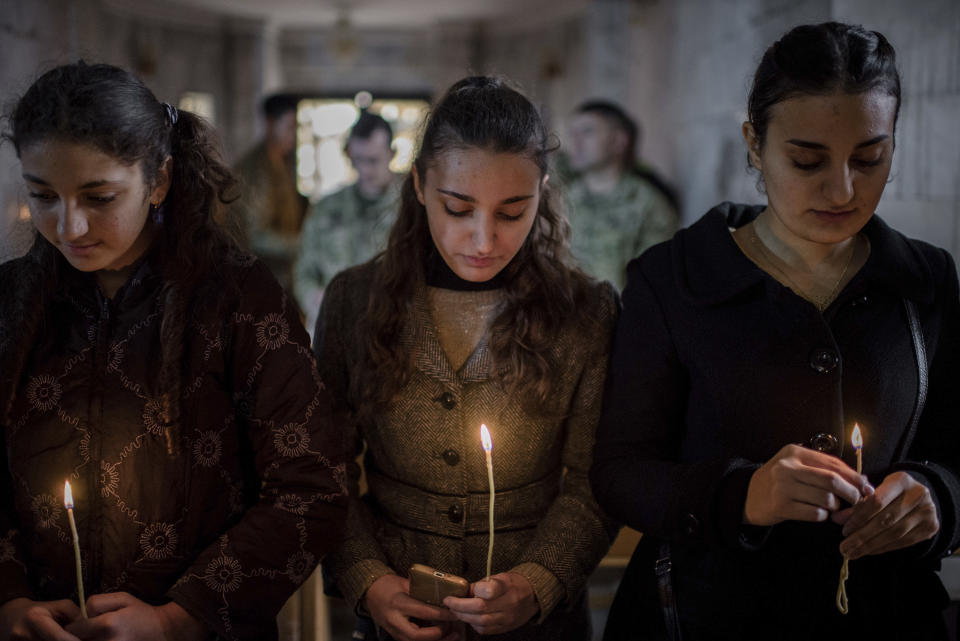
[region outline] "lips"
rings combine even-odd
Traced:
[[[856,209],[850,209],[846,210],[841,210],[837,211],[833,210],[812,210],[815,215],[824,219],[833,220],[837,220],[848,217],[856,213]]]
[[[62,246],[65,252],[75,256],[80,256],[80,257],[89,255],[101,243],[76,244],[64,243]]]
[[[495,259],[491,257],[464,256],[463,259],[469,266],[477,268],[483,268],[488,267],[493,264]]]

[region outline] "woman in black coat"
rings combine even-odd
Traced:
[[[751,165],[760,171],[769,201],[765,208],[722,204],[669,241],[630,263],[591,478],[599,502],[611,515],[644,532],[611,611],[605,639],[945,639],[941,613],[948,597],[934,572],[958,542],[960,433],[956,402],[960,308],[955,265],[948,252],[902,236],[873,215],[889,173],[901,92],[892,49],[881,34],[835,23],[794,28],[767,51],[756,73],[744,130]],[[838,610],[838,581],[844,557],[849,558],[848,614]],[[863,475],[858,474],[851,437],[855,422],[863,428]]]

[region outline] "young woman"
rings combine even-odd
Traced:
[[[72,641],[79,639],[258,639],[276,637],[275,614],[324,553],[339,542],[346,499],[338,443],[329,426],[330,404],[315,371],[307,337],[290,302],[263,265],[241,254],[214,221],[231,181],[210,128],[199,118],[159,102],[139,80],[117,67],[79,63],[53,69],[34,83],[9,114],[9,138],[20,158],[37,239],[27,256],[0,266],[0,428],[4,434],[0,489],[0,638]],[[70,527],[64,505],[65,480],[71,482],[82,561],[88,620],[80,615]]]
[[[401,206],[385,252],[368,263],[341,273],[327,288],[314,342],[323,377],[343,406],[355,456],[366,446],[364,465],[369,492],[363,499],[351,500],[346,543],[324,566],[350,604],[369,614],[386,635],[404,641],[503,634],[503,639],[589,639],[589,621],[584,592],[585,580],[609,547],[615,528],[593,501],[587,476],[616,305],[611,286],[595,284],[569,262],[567,221],[555,208],[547,180],[548,138],[536,108],[523,96],[493,77],[471,77],[456,83],[436,105],[425,127],[419,155],[403,189]],[[429,606],[410,597],[406,575],[414,562],[470,580],[471,596],[444,599],[445,608]],[[480,435],[481,423],[491,430],[496,498],[492,578],[486,579],[489,504],[488,479]],[[349,475],[355,490],[360,469]]]
[[[874,213],[889,175],[901,92],[892,48],[883,35],[852,26],[830,23],[795,28],[768,49],[756,73],[743,129],[751,165],[761,173],[767,206],[720,205],[678,236],[631,263],[611,363],[611,373],[591,476],[601,506],[645,534],[623,581],[609,619],[606,639],[941,639],[946,595],[934,573],[940,558],[958,545],[960,413],[955,402],[960,354],[957,273],[949,253],[893,231]],[[843,557],[849,558],[848,614],[841,614],[836,603]],[[857,455],[850,441],[856,423],[862,428],[863,475],[856,473]]]

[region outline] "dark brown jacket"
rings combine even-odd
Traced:
[[[147,260],[111,301],[101,296],[92,276],[69,268],[21,377],[8,423],[2,426],[3,466],[0,472],[0,603],[20,595],[43,600],[76,598],[73,550],[63,496],[65,479],[73,486],[87,595],[123,590],[153,605],[173,600],[225,639],[275,639],[277,611],[325,553],[340,541],[345,502],[344,471],[330,423],[329,400],[317,375],[305,332],[284,293],[261,262],[227,263],[229,276],[240,281],[242,294],[229,298],[224,317],[213,317],[214,299],[200,304],[187,328],[189,351],[183,379],[182,419],[168,431],[158,417],[157,386],[160,321],[163,309],[160,277]],[[22,316],[23,288],[35,266],[22,259],[0,266],[0,358],[9,365]]]
[[[588,639],[588,617],[583,598],[584,583],[608,548],[617,527],[598,509],[587,479],[605,376],[610,337],[616,314],[616,295],[606,283],[592,290],[590,304],[599,322],[592,329],[569,325],[556,340],[554,357],[563,366],[550,401],[552,417],[529,414],[517,399],[506,396],[493,373],[492,356],[484,338],[458,372],[453,370],[440,346],[424,288],[416,294],[413,318],[407,324],[403,339],[416,364],[411,379],[390,404],[388,411],[369,423],[358,422],[351,407],[348,440],[356,457],[366,443],[364,465],[370,492],[362,499],[351,499],[346,543],[324,563],[349,603],[354,606],[376,579],[391,572],[406,576],[411,563],[423,563],[475,582],[484,577],[488,540],[488,481],[479,430],[482,422],[491,429],[496,488],[494,572],[516,571],[530,580],[541,608],[541,617],[503,639]],[[350,399],[355,368],[364,345],[357,332],[357,321],[365,311],[373,268],[370,264],[342,272],[327,289],[314,340],[321,374],[338,400]],[[359,467],[350,465],[351,490],[358,488]]]

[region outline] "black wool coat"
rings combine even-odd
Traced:
[[[905,237],[874,216],[863,229],[871,244],[870,258],[823,314],[754,265],[738,248],[728,229],[753,219],[763,208],[722,204],[668,242],[657,246],[629,264],[591,478],[598,501],[612,516],[645,533],[622,582],[608,622],[605,639],[666,639],[653,568],[663,542],[670,543],[673,586],[683,639],[941,639],[941,611],[948,598],[934,571],[960,540],[957,518],[960,504],[960,405],[956,404],[960,331],[960,305],[955,265],[948,252]],[[853,467],[857,462],[849,439],[855,421],[864,428],[863,468],[875,487],[892,471],[905,470],[931,489],[942,525],[935,538],[907,549],[852,561],[847,586],[851,611],[844,617],[835,608],[842,528],[832,523],[785,522],[767,529],[742,525],[742,511],[751,474],[787,444],[837,441],[836,454]],[[919,313],[929,368],[929,390],[915,436],[904,453],[904,439],[917,403],[919,372],[903,299],[911,300]]]

